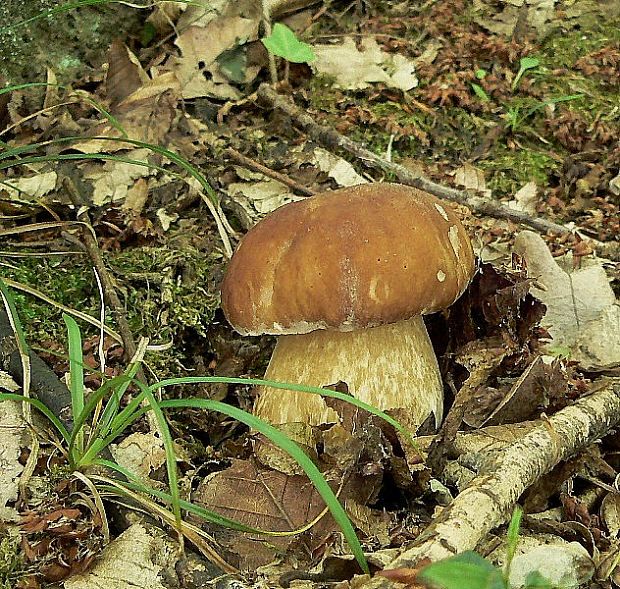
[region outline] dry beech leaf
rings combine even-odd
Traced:
[[[316,73],[328,75],[334,77],[337,86],[344,89],[362,89],[367,87],[372,83],[380,82],[391,88],[397,88],[407,92],[418,85],[414,64],[403,56],[388,54],[381,49],[374,38],[370,37],[362,38],[359,49],[352,37],[346,37],[341,44],[321,45],[312,46],[317,58],[309,64]]]
[[[116,39],[112,43],[107,55],[108,63],[108,69],[106,75],[106,95],[113,109],[119,103],[129,96],[149,80],[147,75],[136,56],[120,40]]]
[[[216,473],[203,480],[193,495],[193,501],[202,506],[252,527],[275,531],[287,531],[300,527],[317,516],[325,507],[324,502],[307,477],[302,475],[291,476],[281,472],[260,468],[254,462],[234,459],[228,469]],[[227,531],[213,530],[221,544],[238,556],[238,562],[232,564],[246,570],[251,570],[273,561],[277,549],[286,550],[295,539],[290,537],[272,537],[266,544],[264,537]],[[330,515],[326,514],[313,528],[312,541],[314,546],[338,528]]]
[[[548,349],[569,349],[570,357],[586,367],[612,365],[620,361],[620,308],[602,264],[594,264],[568,273],[561,268],[553,258],[543,239],[536,232],[522,231],[515,240],[515,251],[526,260],[528,276],[536,280],[530,292],[544,303],[548,309],[540,324],[546,328],[553,339]]]

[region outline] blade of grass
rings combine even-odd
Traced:
[[[119,482],[111,478],[94,475],[93,478],[98,482],[98,487],[101,491],[105,491],[112,496],[129,498],[134,504],[139,504],[143,506],[147,512],[158,515],[162,520],[170,525],[174,525],[174,516],[171,512],[154,501],[148,498],[142,493],[136,492],[123,485]],[[207,558],[213,562],[224,572],[237,573],[238,571],[221,558],[217,552],[212,548],[211,544],[216,542],[206,532],[188,522],[182,521],[182,531],[185,536],[199,548]]]
[[[79,416],[83,413],[85,401],[84,380],[84,369],[82,349],[82,341],[80,329],[76,321],[69,315],[63,313],[63,319],[67,327],[69,362],[70,386],[72,409],[72,415]],[[80,454],[84,451],[84,431],[82,427],[78,428],[74,428],[74,444]]]
[[[182,510],[197,516],[201,518],[205,521],[223,527],[242,532],[273,537],[285,537],[297,535],[304,532],[308,529],[308,525],[292,531],[276,532],[252,527],[235,520],[226,517],[192,503],[182,499],[181,498],[180,503]],[[125,481],[118,481],[118,484],[139,492],[144,493],[161,500],[168,504],[172,503],[172,498],[170,494],[147,485],[132,473],[123,467],[111,461],[104,459],[98,459],[95,463],[120,474],[127,480]],[[310,522],[310,526],[315,522]]]
[[[289,454],[303,469],[328,507],[332,515],[339,526],[352,552],[363,571],[369,574],[369,569],[361,545],[350,520],[347,514],[322,474],[311,460],[296,443],[291,440],[283,433],[264,421],[243,410],[218,401],[203,399],[173,399],[159,402],[161,409],[168,408],[182,408],[193,407],[222,413],[237,420],[264,435],[280,448]]]
[[[70,434],[66,428],[58,418],[47,406],[37,399],[32,398],[28,398],[22,395],[13,393],[0,393],[0,402],[7,400],[11,400],[26,403],[34,407],[44,415],[53,425],[60,434],[65,442],[68,443],[70,438]]]
[[[219,383],[249,385],[289,390],[324,396],[340,400],[365,410],[387,422],[412,443],[415,449],[417,445],[412,434],[404,426],[384,412],[348,394],[323,388],[300,384],[286,383],[262,379],[223,377],[181,377],[166,379],[151,386],[158,387],[165,387],[182,384],[207,383]]]

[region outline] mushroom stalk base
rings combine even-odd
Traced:
[[[265,375],[265,379],[323,387],[343,382],[351,395],[381,410],[388,411],[405,426],[414,431],[427,419],[430,414],[434,414],[436,426],[441,422],[443,407],[443,388],[436,358],[422,318],[418,317],[392,324],[346,332],[320,330],[301,335],[287,335],[279,337]],[[298,423],[317,425],[340,421],[339,416],[319,395],[262,387],[255,408],[255,415],[275,425]]]

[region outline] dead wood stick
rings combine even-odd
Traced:
[[[123,306],[116,292],[116,286],[103,261],[98,243],[91,231],[87,230],[83,232],[83,246],[101,280],[104,297],[111,308],[123,342],[125,357],[128,361],[135,356],[137,348],[126,318]],[[71,200],[78,210],[78,219],[84,222],[90,228],[90,220],[87,212],[83,208],[84,203],[73,182],[67,176],[63,181],[63,185]],[[142,382],[146,382],[141,368],[137,375]]]
[[[600,389],[558,412],[503,449],[485,464],[471,482],[424,532],[398,557],[390,563],[389,568],[412,568],[423,559],[440,560],[461,552],[474,549],[487,533],[507,520],[517,500],[528,487],[560,462],[569,458],[605,435],[620,422],[620,379],[607,380]],[[365,589],[393,587],[390,581],[377,577],[365,585]]]
[[[315,192],[301,185],[292,179],[285,175],[275,171],[244,155],[232,148],[227,148],[223,153],[244,167],[251,170],[258,172],[279,182],[287,186],[296,192],[304,196],[313,196]]]
[[[269,85],[262,83],[257,92],[258,98],[272,108],[277,108],[292,118],[315,141],[327,148],[333,150],[341,149],[355,156],[369,167],[394,174],[400,182],[426,191],[434,195],[466,206],[476,213],[493,217],[505,219],[528,226],[544,233],[551,232],[563,234],[570,233],[570,229],[546,219],[535,217],[528,214],[482,198],[473,196],[464,191],[443,186],[412,172],[403,166],[386,160],[327,126],[316,123],[315,119],[298,109],[291,100],[281,96]]]

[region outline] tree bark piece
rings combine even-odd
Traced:
[[[570,233],[570,229],[546,219],[534,217],[528,214],[488,200],[470,195],[466,192],[443,186],[414,173],[402,165],[390,162],[370,151],[327,126],[317,124],[314,118],[298,109],[292,101],[281,96],[269,85],[263,83],[257,90],[257,97],[269,106],[280,110],[289,116],[315,141],[327,148],[333,150],[342,149],[356,157],[369,167],[394,174],[401,183],[419,188],[439,197],[467,206],[476,213],[509,220],[528,226],[544,233],[551,232],[563,234]]]
[[[600,390],[580,399],[573,405],[561,410],[489,460],[472,481],[422,534],[415,540],[413,544],[390,564],[389,568],[412,568],[423,559],[427,558],[433,561],[444,559],[467,550],[473,550],[489,531],[506,521],[521,494],[540,477],[560,462],[567,459],[610,432],[612,428],[620,422],[620,380],[604,381]],[[377,577],[363,587],[386,588],[393,586],[388,580]]]

